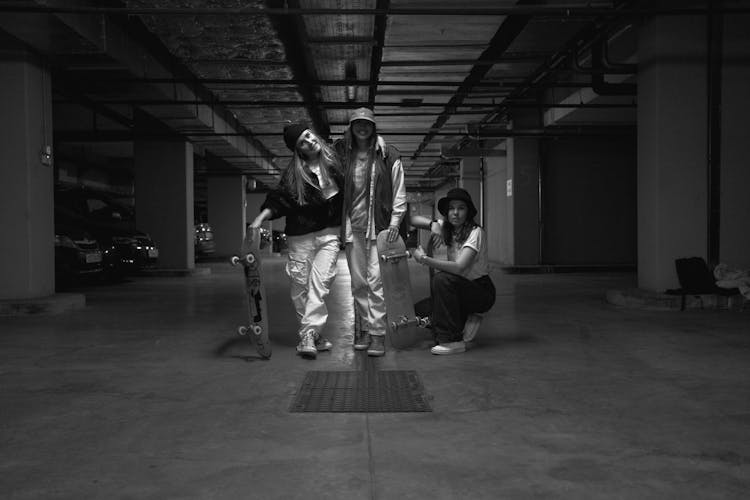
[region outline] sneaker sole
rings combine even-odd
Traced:
[[[318,352],[308,352],[298,351],[298,354],[302,357],[308,359],[316,359],[317,353]]]
[[[447,351],[436,351],[431,349],[431,353],[434,355],[451,355],[455,354],[464,353],[466,350],[465,346],[464,348],[457,348],[451,349]]]
[[[471,319],[467,321],[467,323],[463,335],[463,341],[468,342],[472,341],[475,337],[481,325],[482,319]]]
[[[385,355],[385,351],[374,351],[368,350],[367,352],[368,356],[376,357],[380,357]]]

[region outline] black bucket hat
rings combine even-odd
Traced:
[[[465,202],[468,208],[468,212],[467,219],[471,219],[475,217],[477,213],[477,210],[469,194],[465,189],[459,188],[452,188],[446,195],[438,201],[438,210],[444,217],[448,217],[448,212],[449,202],[452,200],[459,200]]]

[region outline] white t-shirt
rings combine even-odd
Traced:
[[[455,261],[462,248],[467,247],[473,249],[476,253],[471,264],[461,275],[470,280],[474,280],[486,275],[489,273],[487,245],[485,231],[477,225],[470,233],[466,240],[459,244],[454,241],[447,249],[448,261]],[[445,222],[441,220],[439,222],[442,226]]]

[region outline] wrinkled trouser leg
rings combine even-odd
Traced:
[[[484,282],[471,281],[461,276],[445,272],[435,273],[431,283],[432,309],[432,320],[434,335],[439,343],[444,343],[461,341],[463,327],[469,314],[485,312],[491,308],[495,300],[495,289],[488,277]]]
[[[355,306],[361,319],[362,330],[367,331],[372,335],[386,335],[386,310],[377,252],[376,241],[370,241],[369,254],[366,245],[366,240],[364,234],[355,232],[353,242],[346,245],[347,260],[350,272],[352,292]]]
[[[289,250],[289,256],[286,270],[290,280],[290,296],[294,305],[300,325],[300,333],[313,329],[316,334],[320,334],[327,321],[328,313],[325,301],[336,275],[336,268],[339,246],[338,229],[329,228],[308,235],[288,237],[287,242]]]

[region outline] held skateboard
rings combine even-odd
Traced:
[[[407,259],[410,255],[406,250],[403,240],[400,236],[393,242],[387,242],[389,230],[382,230],[377,237],[377,248],[386,305],[388,332],[388,338],[392,346],[397,349],[409,347],[414,345],[421,340],[422,335],[417,331],[417,327],[423,326],[423,320],[415,315]]]
[[[431,318],[431,298],[429,297],[415,304],[415,310],[418,316],[419,321],[418,326],[432,329]],[[441,239],[437,234],[430,233],[425,250],[425,256],[430,257],[435,257],[435,249],[438,248],[438,259],[447,260],[445,245],[441,243]],[[429,280],[430,288],[435,273],[440,272],[429,266]]]
[[[242,264],[248,308],[248,326],[243,325],[238,328],[238,333],[243,336],[248,335],[253,338],[258,353],[264,358],[271,358],[272,349],[269,338],[266,296],[262,278],[262,272],[260,250],[260,231],[249,229],[243,241],[241,249],[241,256],[236,255],[232,256],[230,261],[232,265]]]

